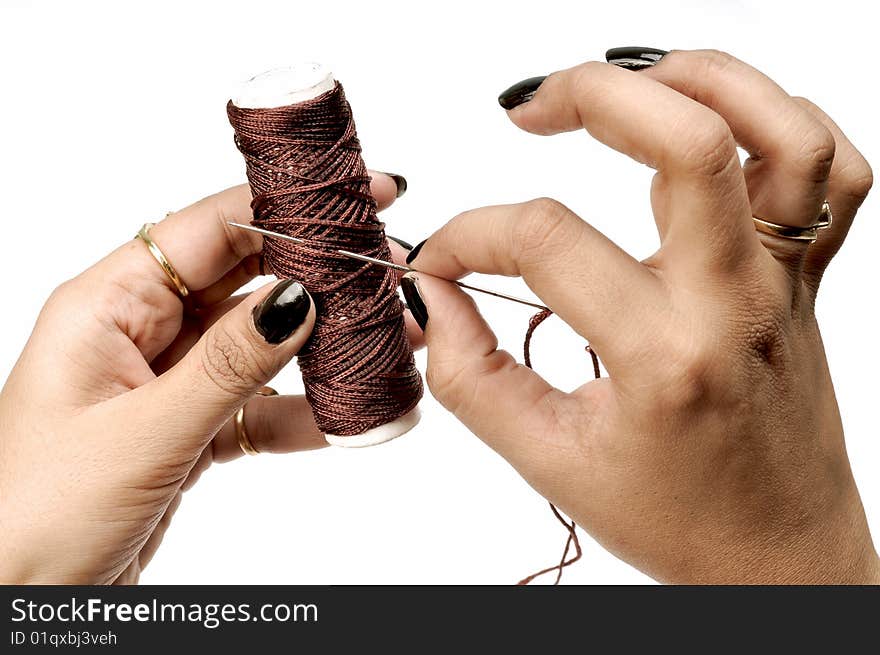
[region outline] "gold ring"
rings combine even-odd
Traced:
[[[819,230],[828,228],[832,224],[833,218],[830,206],[827,200],[823,202],[821,210],[816,221],[813,225],[805,227],[800,227],[781,225],[767,221],[758,217],[753,216],[754,225],[756,230],[763,233],[794,240],[805,241],[811,243],[815,242],[818,237]]]
[[[149,234],[150,229],[156,224],[147,222],[143,225],[137,234],[135,238],[140,238],[147,246],[150,252],[170,279],[176,288],[182,298],[188,297],[189,291],[179,275],[158,246],[152,239]]]
[[[245,403],[236,413],[234,417],[234,427],[238,443],[244,454],[251,455],[255,455],[259,454],[259,450],[254,446],[247,433],[245,425],[245,418],[244,414],[246,405]],[[271,387],[265,386],[256,392],[256,395],[265,396],[274,396],[279,395],[277,391]]]

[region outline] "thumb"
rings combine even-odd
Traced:
[[[142,406],[156,408],[162,413],[161,420],[153,419],[153,425],[162,425],[162,434],[155,437],[159,441],[170,440],[175,450],[203,447],[235,412],[263,386],[273,378],[299,351],[310,335],[315,321],[314,303],[304,287],[294,280],[284,280],[273,285],[267,285],[252,293],[215,323],[177,364],[152,382],[132,392],[143,392]]]
[[[547,448],[548,442],[557,431],[555,409],[565,401],[565,395],[530,369],[518,364],[510,354],[498,348],[497,338],[478,311],[472,299],[454,284],[421,272],[409,272],[402,277],[401,286],[409,308],[424,330],[428,355],[426,379],[433,396],[480,438],[526,476],[552,450]]]

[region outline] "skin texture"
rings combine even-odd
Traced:
[[[278,283],[273,282],[246,296],[230,295],[260,273],[261,236],[226,226],[226,220],[251,221],[250,190],[239,185],[168,216],[149,232],[192,292],[185,307],[169,279],[140,240],[132,240],[54,292],[43,309],[29,341],[0,394],[0,527],[0,583],[134,583],[157,549],[182,496],[213,462],[223,462],[242,456],[230,417],[247,402],[246,429],[253,444],[262,453],[284,453],[326,446],[303,396],[253,397],[291,359],[308,338],[316,316],[312,305],[304,323],[280,344],[268,344],[255,327],[252,311]],[[382,209],[393,203],[399,188],[388,174],[373,173],[372,191]],[[391,242],[395,257],[402,262],[406,250]],[[421,332],[415,327],[414,346],[420,345]]]
[[[507,112],[511,121],[524,130],[544,136],[579,129],[657,171],[650,194],[662,248],[647,260],[639,263],[561,204],[549,199],[464,212],[428,238],[412,262],[414,279],[427,311],[428,383],[433,394],[479,437],[510,462],[536,490],[559,507],[613,553],[660,581],[676,583],[877,583],[880,567],[847,458],[841,421],[814,311],[815,297],[828,262],[837,251],[872,183],[871,167],[823,111],[802,98],[792,98],[761,73],[729,55],[714,51],[674,51],[652,68],[633,73],[605,63],[589,63],[550,75],[531,100]],[[564,394],[502,350],[470,298],[448,281],[473,271],[522,277],[535,293],[598,352],[610,376]],[[807,226],[814,222],[826,197],[834,211],[834,224],[812,245],[756,233],[752,214],[784,225]],[[738,159],[737,144],[751,154],[743,167]]]
[[[584,128],[599,140],[658,170],[650,193],[663,247],[647,261],[637,262],[565,207],[550,199],[465,212],[430,237],[413,260],[413,277],[427,310],[428,382],[437,398],[549,499],[620,557],[663,582],[878,582],[880,569],[845,452],[842,426],[812,306],[822,277],[871,185],[871,168],[830,119],[805,100],[791,98],[762,74],[721,52],[672,52],[653,68],[636,73],[592,62],[548,77],[531,100],[508,112],[515,125],[540,135]],[[194,292],[198,312],[186,312],[161,269],[138,241],[127,244],[53,294],[0,397],[0,526],[0,580],[7,582],[133,583],[158,546],[184,490],[212,463],[240,456],[229,419],[296,351],[307,336],[311,320],[278,347],[266,344],[254,331],[249,311],[270,291],[267,286],[244,299],[229,296],[258,272],[259,238],[224,227],[224,219],[248,220],[249,193],[241,186],[202,201],[166,219],[151,233]],[[470,298],[447,281],[472,271],[522,276],[539,297],[597,350],[610,375],[568,394],[559,391],[504,352]],[[248,403],[247,430],[261,452],[286,452],[323,446],[303,398],[255,398]],[[816,218],[822,198],[829,198],[836,220],[813,246],[755,234],[751,214],[789,225],[808,225]],[[377,174],[372,191],[383,206],[397,194],[393,179]],[[752,154],[743,168],[736,157],[737,142]],[[406,253],[392,242],[397,261]]]

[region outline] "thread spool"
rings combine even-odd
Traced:
[[[267,109],[283,107],[311,100],[335,88],[336,80],[328,68],[316,63],[303,63],[291,67],[271,70],[256,76],[241,85],[231,102],[237,107],[243,109]],[[325,434],[325,439],[332,445],[344,447],[362,447],[380,444],[389,441],[406,433],[416,425],[420,418],[420,409],[416,406],[407,413],[389,422],[369,429],[360,434],[352,435],[343,435]]]

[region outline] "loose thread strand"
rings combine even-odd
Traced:
[[[521,585],[526,585],[541,576],[556,570],[556,577],[553,584],[558,585],[561,579],[564,568],[578,561],[582,555],[582,550],[576,530],[577,526],[574,520],[567,521],[553,503],[548,503],[555,517],[566,529],[568,533],[564,550],[561,558],[558,564],[543,569],[524,578],[516,584]],[[553,314],[549,309],[544,309],[530,318],[524,341],[524,360],[527,367],[532,369],[530,349],[533,335],[538,326]],[[601,378],[598,356],[588,344],[584,349],[590,356],[595,379]],[[566,559],[573,544],[575,553],[570,559]]]

